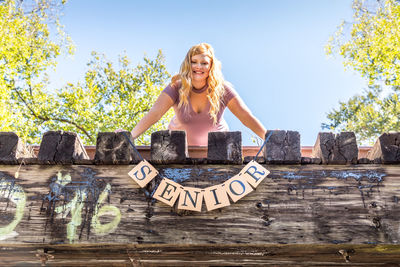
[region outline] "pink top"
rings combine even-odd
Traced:
[[[217,115],[217,122],[214,126],[213,121],[209,114],[210,104],[208,101],[206,108],[201,113],[196,113],[193,109],[189,98],[187,113],[184,107],[178,108],[179,100],[179,89],[181,88],[181,84],[179,81],[177,84],[169,85],[162,91],[170,96],[174,103],[173,107],[175,112],[175,116],[172,119],[168,127],[171,130],[182,130],[186,131],[188,145],[193,146],[207,145],[208,141],[208,132],[213,131],[228,131],[229,129],[227,123],[223,118],[223,114],[226,107],[230,100],[237,96],[236,91],[228,85],[224,85],[225,89],[225,93],[221,100],[220,109]],[[208,89],[208,84],[206,86],[199,90],[191,88],[193,93],[201,93]]]

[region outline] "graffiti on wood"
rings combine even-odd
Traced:
[[[9,203],[10,201],[14,203],[16,207],[15,208],[15,213],[12,221],[8,224],[6,226],[0,227],[0,241],[18,235],[18,233],[14,231],[15,228],[23,217],[26,200],[26,196],[24,190],[20,186],[15,183],[15,180],[4,177],[0,177],[0,198],[3,198],[7,199],[7,204],[5,209],[9,208]]]
[[[96,178],[95,173],[88,167],[82,175],[83,181],[73,181],[69,173],[65,173],[64,175],[60,172],[51,180],[49,193],[43,198],[41,211],[44,211],[47,216],[46,227],[51,228],[61,216],[61,223],[66,225],[66,236],[70,243],[78,238],[80,239],[84,230],[86,231],[88,238],[92,230],[96,235],[103,235],[114,231],[117,227],[121,219],[121,211],[116,207],[111,205],[107,205],[106,201],[111,193],[111,185],[100,178]],[[0,225],[0,240],[4,240],[19,235],[14,230],[23,217],[27,198],[23,188],[16,183],[16,179],[0,173],[0,199],[4,199],[5,206],[2,212],[2,222]],[[109,223],[102,223],[100,218],[103,216],[110,216],[114,218]]]
[[[69,215],[69,221],[67,224],[67,237],[71,244],[77,237],[78,231],[80,240],[83,232],[86,228],[87,237],[89,237],[92,230],[97,234],[106,234],[115,230],[119,223],[121,218],[120,210],[117,207],[109,205],[104,205],[104,202],[108,197],[111,192],[111,185],[102,179],[96,177],[93,170],[86,168],[84,172],[81,176],[86,179],[82,181],[72,181],[70,174],[63,175],[59,172],[50,185],[50,191],[43,200],[42,207],[47,203],[46,213],[51,223],[61,214],[64,224]],[[108,223],[102,224],[99,218],[104,215],[109,215],[114,216],[112,221]]]

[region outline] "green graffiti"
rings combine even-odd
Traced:
[[[21,187],[17,185],[12,181],[2,180],[0,183],[0,197],[7,198],[14,203],[15,203],[16,207],[15,215],[13,221],[5,227],[0,227],[0,241],[17,235],[19,234],[13,231],[18,224],[22,218],[24,214],[25,205],[26,201],[26,196],[24,191]]]
[[[70,211],[71,215],[71,219],[69,223],[67,225],[67,237],[71,244],[74,241],[76,233],[77,228],[81,225],[82,221],[82,210],[84,206],[86,197],[86,193],[81,191],[77,191],[75,194],[74,198],[68,203],[64,205],[55,208],[55,212],[57,213],[61,213],[63,218],[67,216]]]
[[[114,230],[118,225],[121,219],[121,215],[120,211],[117,207],[109,205],[100,206],[108,196],[111,191],[111,185],[107,183],[105,188],[98,198],[96,203],[91,221],[91,226],[96,234],[106,234]],[[74,197],[72,200],[65,204],[55,208],[55,212],[61,214],[62,218],[66,218],[70,213],[71,218],[69,223],[67,225],[67,238],[71,244],[75,240],[78,227],[82,224],[82,211],[88,198],[87,188],[76,190]],[[56,182],[57,183],[64,186],[71,182],[71,176],[68,174],[63,177],[59,171]],[[99,218],[107,214],[111,214],[115,217],[111,222],[104,224],[100,222]]]
[[[68,174],[67,174],[63,177],[61,172],[59,171],[57,174],[57,178],[56,183],[61,184],[59,185],[64,186],[66,185],[72,181],[71,176]]]
[[[101,205],[108,195],[111,189],[111,188],[110,184],[107,184],[106,187],[99,197],[98,202],[98,204],[95,209],[94,216],[93,215],[91,224],[96,234],[106,234],[114,230],[118,225],[121,219],[121,215],[120,211],[117,207],[109,205],[106,205],[102,206],[99,210],[98,205]],[[101,224],[99,217],[106,214],[112,214],[114,215],[114,219],[110,222],[105,224]]]

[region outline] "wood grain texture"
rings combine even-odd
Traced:
[[[342,248],[361,250],[367,255],[368,248],[378,256],[374,259],[389,262],[399,258],[400,226],[400,166],[388,165],[321,166],[315,165],[293,166],[263,165],[271,172],[254,191],[230,206],[207,212],[204,203],[202,212],[181,211],[154,200],[127,175],[134,165],[63,165],[23,165],[19,171],[19,179],[12,178],[19,166],[0,165],[0,231],[15,220],[20,199],[15,198],[22,189],[26,199],[22,217],[10,235],[0,235],[1,253],[8,251],[15,256],[20,254],[18,247],[25,245],[23,251],[52,246],[68,249],[79,248],[95,245],[101,251],[102,244],[110,244],[123,247],[127,245],[185,247],[181,252],[175,252],[183,258],[193,252],[191,246],[208,245],[226,251],[223,246],[236,244],[241,247],[253,246],[258,249],[267,245],[282,252],[282,245],[289,245],[288,257],[300,257],[305,261],[309,258],[311,263],[323,260],[324,255],[317,259],[300,248],[313,247],[322,254],[329,248],[333,262],[345,264],[344,258],[336,253]],[[161,175],[185,186],[204,188],[222,183],[242,170],[243,165],[155,165]],[[205,257],[205,264],[213,264],[208,253],[198,252]],[[120,264],[126,264],[129,260],[125,254]],[[152,256],[149,252],[147,264],[152,265]],[[390,250],[378,249],[390,244]],[[0,261],[7,262],[7,258],[0,255]],[[396,256],[387,252],[396,251]],[[256,258],[251,257],[257,265]],[[332,259],[326,258],[326,263]],[[83,251],[78,253],[91,253]]]
[[[25,244],[3,247],[0,251],[0,265],[5,266],[38,266],[42,263],[48,266],[181,266],[306,266],[398,266],[400,259],[400,250],[398,245],[323,245],[301,244],[281,245],[275,244],[253,245],[134,245],[127,244],[123,245],[110,244],[92,245],[30,245]]]

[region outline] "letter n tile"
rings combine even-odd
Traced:
[[[204,195],[203,189],[191,187],[181,187],[182,190],[181,190],[178,203],[178,209],[188,210],[201,212],[202,205],[203,199],[203,193]]]

